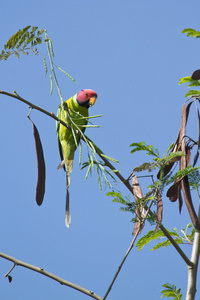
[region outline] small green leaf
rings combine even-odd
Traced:
[[[81,163],[82,151],[82,145],[80,140],[79,147],[79,167],[81,167]]]
[[[167,150],[167,154],[171,151],[174,146],[174,143],[172,143]]]
[[[45,76],[47,73],[47,67],[46,58],[44,58],[44,62],[45,72]]]
[[[190,84],[188,84],[188,87],[199,86],[200,86],[200,84],[199,80],[195,80],[195,82],[193,82]]]
[[[38,27],[34,26],[32,26],[32,30],[31,30],[30,34],[32,34],[36,31]]]
[[[102,189],[102,181],[100,175],[99,169],[97,163],[96,166],[97,173],[98,179],[98,181],[100,189],[101,191]]]
[[[158,249],[162,247],[166,247],[172,244],[171,243],[169,240],[166,240],[166,241],[159,243],[150,250],[153,251]],[[174,241],[178,244],[182,244],[183,242],[181,238],[174,238]]]
[[[89,171],[91,175],[91,164],[89,164],[88,167],[85,178],[85,181],[88,177]]]
[[[52,74],[50,74],[50,83],[51,85],[50,90],[50,94],[54,93],[53,92],[53,81]]]
[[[141,142],[137,143],[133,143],[129,146],[131,147],[135,147],[133,148],[135,149],[131,150],[131,153],[133,153],[137,151],[146,151],[147,153],[147,155],[152,155],[158,157],[159,157],[159,150],[157,149],[153,149],[155,148],[151,145],[148,145],[144,142]]]
[[[102,156],[111,161],[115,163],[119,163],[119,161],[106,155],[102,153],[101,156]]]
[[[57,68],[70,78],[72,81],[76,82],[76,80],[65,71],[56,65],[54,64]]]
[[[193,82],[194,82],[194,81],[191,76],[186,76],[188,77],[184,77],[179,80],[179,85],[184,83]]]
[[[187,28],[183,30],[182,29],[182,33],[186,33],[188,37],[189,36],[199,38],[200,38],[200,31],[195,30],[191,28]]]
[[[200,91],[196,90],[190,90],[189,92],[185,94],[185,97],[189,97],[192,96],[196,97],[200,97]]]
[[[125,200],[124,199],[124,198],[129,199],[121,194],[122,193],[111,191],[113,192],[109,192],[105,195],[110,196],[114,198],[112,201],[116,203],[118,203],[124,205],[130,205],[130,202]]]
[[[176,152],[171,152],[168,156],[166,160],[166,162],[168,162],[174,158],[177,157],[185,156],[185,155],[182,151],[178,151]]]
[[[54,54],[52,42],[49,38],[49,41],[50,49],[52,57],[54,57]]]

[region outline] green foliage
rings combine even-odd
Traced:
[[[188,77],[184,77],[180,79],[179,84],[179,85],[185,83],[191,82],[194,81],[191,76],[186,76]]]
[[[194,80],[191,76],[187,76],[180,79],[179,84],[187,83],[189,88],[193,87],[200,86],[200,81],[197,76],[197,80]],[[189,36],[199,38],[200,38],[200,31],[195,30],[191,28],[187,28],[183,30],[182,29],[182,33],[186,33],[188,37]],[[198,90],[191,90],[185,94],[185,97],[192,97],[199,98],[200,96],[200,91]]]
[[[170,245],[171,245],[171,243],[166,237],[163,232],[160,229],[155,233],[155,235],[153,230],[149,231],[148,233],[138,240],[138,241],[136,245],[138,247],[138,251],[142,250],[145,245],[146,245],[150,242],[156,240],[160,241],[161,240],[165,240],[161,242],[158,242],[151,250],[151,251],[156,250],[162,247],[166,247]],[[172,229],[167,229],[168,233],[173,237],[177,244],[190,244],[192,245],[194,238],[195,229],[190,222],[186,227],[186,229],[182,229],[181,231],[182,235],[181,236],[176,228]],[[188,231],[190,229],[192,228],[191,232],[189,234]]]
[[[110,157],[106,155],[85,135],[83,135],[83,139],[84,139],[89,151],[88,156],[88,160],[82,164],[81,170],[87,168],[85,179],[87,179],[89,174],[92,175],[92,171],[95,167],[96,170],[100,189],[102,191],[103,183],[110,188],[113,188],[111,181],[111,178],[114,183],[116,180],[113,174],[120,171],[116,169],[114,170],[110,170],[105,163],[97,158],[97,152],[108,161],[110,161],[115,163],[119,163],[117,160]],[[81,165],[81,148],[79,148],[79,162]]]
[[[138,251],[142,250],[145,245],[154,240],[158,240],[165,239],[165,241],[159,243],[151,249],[151,251],[155,250],[159,248],[168,246],[171,244],[170,242],[166,237],[163,232],[159,229],[154,235],[154,230],[149,231],[148,233],[138,240],[138,241],[136,245],[138,247]],[[182,243],[182,241],[176,229],[169,230],[169,229],[167,230],[170,234],[175,240],[178,244]]]
[[[193,80],[191,76],[186,76],[188,77],[184,77],[180,79],[179,84],[179,85],[184,83],[188,83],[188,87],[191,87],[200,86],[200,80]],[[198,90],[192,90],[188,91],[185,95],[185,97],[189,97],[191,96],[196,97],[200,97],[200,91]]]
[[[185,83],[189,83],[188,86],[189,87],[200,86],[200,80],[195,80],[191,78],[193,77],[189,76],[186,76],[188,77],[184,77],[180,79],[179,84],[179,85]]]
[[[177,289],[175,285],[172,285],[168,283],[167,283],[162,286],[166,289],[164,289],[161,291],[162,295],[161,298],[165,297],[172,298],[174,299],[172,300],[181,300],[182,298],[181,289]]]
[[[145,170],[149,172],[151,172],[156,169],[157,165],[157,163],[154,163],[147,162],[143,163],[143,164],[139,166],[134,168],[134,171],[139,172],[145,171]]]
[[[191,96],[198,98],[200,97],[200,91],[196,90],[191,90],[185,94],[185,97],[191,97],[189,96],[193,97]]]
[[[87,179],[89,174],[92,175],[92,170],[93,170],[95,166],[96,168],[100,190],[102,190],[103,183],[105,183],[105,188],[107,184],[108,188],[112,188],[112,185],[110,180],[108,179],[110,178],[114,181],[115,181],[115,177],[112,174],[114,171],[106,169],[106,165],[104,162],[100,161],[97,160],[96,155],[94,157],[92,154],[88,154],[88,161],[84,162],[82,165],[81,170],[87,167],[87,169],[85,179]],[[118,170],[115,171],[118,172]]]
[[[36,55],[40,54],[39,53],[36,46],[42,43],[43,42],[42,37],[42,35],[44,31],[43,29],[37,30],[39,28],[35,26],[34,25],[31,29],[31,26],[27,26],[21,30],[20,28],[7,42],[4,46],[4,48],[1,52],[0,56],[0,60],[6,60],[13,54],[18,58],[20,58],[20,53],[27,55],[29,54],[29,51],[31,51]]]
[[[64,74],[68,77],[73,81],[76,82],[74,78],[61,68],[57,66],[54,62],[54,56],[53,45],[51,40],[47,34],[47,32],[48,31],[44,30],[45,36],[45,40],[47,48],[47,53],[44,59],[45,74],[47,74],[48,70],[46,57],[47,55],[49,60],[50,66],[50,81],[51,85],[50,94],[52,94],[53,90],[53,82],[55,82],[57,88],[58,94],[59,92],[60,102],[62,106],[63,104],[63,99],[60,88],[58,82],[56,74],[54,67],[55,67]]]
[[[130,153],[132,154],[139,151],[146,151],[146,153],[147,155],[155,157],[153,160],[155,162],[149,163],[151,162],[146,162],[139,166],[134,168],[134,171],[139,172],[147,170],[149,172],[151,172],[157,168],[160,164],[159,165],[160,161],[159,154],[159,149],[156,148],[156,150],[152,145],[148,145],[144,142],[135,143],[137,142],[130,144],[130,147],[134,147],[133,148]]]
[[[187,242],[185,243],[193,244],[194,239],[194,235],[196,230],[192,225],[192,223],[189,223],[186,227],[186,229],[181,229],[181,233],[184,235],[182,237],[183,243]],[[192,228],[191,232],[189,233],[188,234],[188,229],[189,229]]]
[[[57,68],[71,79],[72,81],[76,82],[76,80],[70,75],[68,74],[70,73],[68,73],[56,65],[55,64],[53,65]]]
[[[120,192],[116,192],[112,191],[113,192],[109,192],[108,191],[107,196],[109,196],[113,197],[113,200],[112,201],[116,203],[118,203],[129,206],[130,207],[132,207],[132,203],[130,201],[130,197],[128,196],[129,197],[123,196]],[[127,200],[124,200],[125,199]]]
[[[148,145],[144,142],[135,143],[137,142],[130,144],[130,147],[134,147],[133,148],[130,153],[134,153],[138,151],[146,151],[146,154],[150,156],[154,156],[154,159],[152,159],[156,162],[155,166],[160,166],[167,163],[171,160],[176,157],[184,156],[183,152],[179,151],[175,152],[170,152],[174,145],[175,144],[171,144],[169,148],[167,150],[166,155],[163,156],[163,158],[160,158],[159,155],[159,150],[158,148],[154,148],[152,145]]]
[[[122,195],[119,191],[111,191],[113,192],[108,192],[107,195],[113,197],[113,198],[112,202],[120,204],[125,206],[124,207],[120,207],[120,210],[126,212],[135,213],[137,208],[138,209],[141,211],[141,208],[144,207],[145,203],[147,205],[150,201],[154,201],[155,200],[155,196],[151,196],[151,193],[150,193],[144,196],[146,197],[139,199],[138,197],[137,201],[131,201],[129,195],[127,196]],[[154,224],[155,226],[156,217],[147,215],[145,218],[151,225]],[[135,223],[136,222],[139,220],[136,218],[132,218],[131,222]]]
[[[176,181],[181,180],[184,176],[192,174],[197,171],[199,167],[194,168],[191,166],[186,167],[184,170],[179,170],[175,173],[176,162],[180,161],[181,156],[186,156],[182,151],[173,152],[174,144],[170,145],[163,157],[159,157],[159,150],[151,145],[147,145],[144,141],[139,143],[132,143],[131,146],[132,148],[131,153],[134,153],[138,151],[146,151],[147,155],[152,156],[152,161],[143,163],[143,164],[134,168],[135,172],[147,171],[153,174],[147,176],[152,178],[152,183],[148,186],[149,192],[145,194],[143,198],[139,199],[140,205],[149,205],[150,201],[153,205],[157,205],[157,195],[159,194],[161,198],[165,187],[175,182]],[[162,231],[158,231],[156,235],[153,236],[153,230],[145,237],[141,241],[142,248],[148,242],[153,239],[161,238],[160,233],[162,236]],[[125,205],[124,211],[135,212],[135,205],[133,202],[131,207],[125,202],[120,204]],[[154,250],[161,247],[170,245],[170,241],[166,240],[155,246]],[[183,239],[180,237],[175,236],[176,243],[182,243]],[[154,180],[153,172],[157,169],[157,176],[158,180]],[[154,218],[151,219],[147,218],[151,223],[155,221],[156,213],[154,213]],[[175,231],[171,231],[172,236],[176,235]],[[136,219],[132,219],[133,222]],[[162,238],[165,238],[164,234]]]
[[[147,153],[147,155],[151,155],[157,157],[159,157],[159,150],[157,149],[153,149],[155,148],[151,145],[148,145],[144,142],[140,142],[138,143],[133,143],[129,146],[134,148],[133,149],[132,151],[131,149],[131,153],[133,153],[137,151],[146,151]]]
[[[166,185],[168,185],[174,182],[174,181],[179,179],[179,180],[185,176],[188,175],[188,176],[192,176],[192,174],[198,172],[198,170],[200,167],[194,167],[194,169],[191,165],[182,170],[179,169],[176,173],[166,179]]]
[[[163,188],[178,179],[180,179],[187,175],[192,174],[192,173],[197,171],[199,167],[191,168],[193,167],[189,166],[183,170],[179,170],[174,174],[170,173],[169,175],[165,176],[164,172],[164,168],[172,162],[178,160],[179,160],[180,157],[185,155],[182,151],[172,152],[170,152],[173,147],[172,143],[161,159],[159,156],[159,152],[158,148],[154,149],[152,145],[148,145],[144,142],[139,142],[141,143],[134,143],[129,146],[134,147],[131,151],[131,153],[135,153],[137,151],[146,151],[148,156],[149,155],[150,155],[154,157],[152,162],[146,162],[139,166],[134,168],[134,171],[140,172],[145,170],[149,172],[151,172],[157,168],[161,175],[160,180],[153,182],[153,184],[149,186],[150,189],[159,188]]]
[[[194,171],[194,172],[189,174],[188,179],[189,177],[189,183],[191,187],[192,190],[194,190],[198,191],[200,186],[200,174],[198,170]]]
[[[183,30],[182,29],[182,33],[186,33],[188,37],[189,36],[199,38],[200,38],[200,31],[195,30],[191,28],[187,28]]]

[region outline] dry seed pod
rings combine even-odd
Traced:
[[[44,159],[43,150],[40,138],[39,133],[36,126],[35,125],[29,117],[30,120],[33,126],[33,132],[35,143],[36,152],[37,160],[38,178],[37,182],[36,193],[36,201],[38,205],[41,205],[43,201],[45,190],[45,163]]]

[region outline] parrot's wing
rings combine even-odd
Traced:
[[[58,138],[58,145],[61,161],[59,165],[58,164],[57,170],[60,170],[63,166],[64,172],[65,170],[65,164],[63,155],[62,150],[61,144],[59,140],[59,136]]]
[[[62,166],[65,172],[64,156],[63,158],[63,155],[62,148],[59,138],[59,132],[60,126],[60,122],[56,121],[56,128],[58,143],[59,152],[61,160],[61,162],[57,168],[58,170],[62,168]],[[60,120],[61,116],[61,110],[59,106],[57,113],[57,116]]]
[[[86,129],[86,127],[83,127],[81,130],[83,134],[84,134],[84,133]],[[77,140],[77,145],[79,145],[80,141],[80,137],[78,137]],[[88,121],[86,121],[84,125],[87,125]],[[76,151],[77,146],[75,149]]]

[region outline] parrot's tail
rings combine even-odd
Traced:
[[[65,223],[68,228],[71,223],[70,205],[69,193],[70,177],[70,173],[72,172],[73,164],[73,160],[67,160],[67,163],[65,163],[66,175],[66,187],[67,191],[66,192],[66,202],[65,219]]]
[[[65,223],[68,228],[69,228],[70,223],[71,225],[71,220],[70,207],[69,192],[69,186],[67,186],[66,200],[66,204],[65,217]]]

